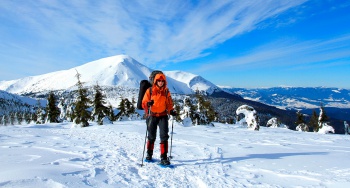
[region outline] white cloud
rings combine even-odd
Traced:
[[[243,0],[239,1],[199,1],[196,5],[191,1],[135,1],[131,0],[123,1],[82,1],[78,0],[66,1],[29,1],[4,1],[0,4],[0,9],[10,15],[16,23],[21,25],[25,35],[36,39],[41,43],[47,43],[48,49],[56,50],[64,45],[67,50],[75,50],[86,55],[96,51],[110,55],[125,53],[148,65],[158,62],[175,62],[187,60],[207,55],[206,50],[213,48],[219,44],[237,35],[254,29],[259,22],[277,15],[291,8],[302,4],[306,0],[276,1],[272,0],[248,1]]]
[[[288,66],[292,65],[295,67],[305,66],[310,67],[320,66],[320,64],[325,63],[322,67],[339,66],[345,63],[344,59],[350,59],[350,35],[346,35],[337,38],[324,41],[316,41],[318,40],[300,42],[292,41],[279,41],[269,44],[261,46],[241,56],[232,58],[223,62],[215,62],[201,66],[198,70],[198,72],[210,70],[226,70],[233,67],[237,68],[239,67],[248,68],[271,67]]]

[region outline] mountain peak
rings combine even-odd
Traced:
[[[77,82],[76,75],[78,70],[81,76],[80,80],[84,83],[85,86],[92,86],[98,84],[101,86],[119,86],[138,89],[140,81],[147,79],[152,71],[153,70],[140,63],[128,55],[116,55],[114,56],[108,57],[97,60],[66,70],[58,71],[36,76],[28,77],[16,80],[4,81],[0,82],[0,89],[8,92],[17,94],[30,93],[35,93],[45,91],[74,89]],[[168,87],[172,93],[187,94],[192,94],[196,90],[204,91],[210,94],[214,91],[218,89],[218,87],[201,77],[190,73],[179,71],[163,71],[168,78],[169,82]]]

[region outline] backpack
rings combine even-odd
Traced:
[[[148,88],[152,87],[156,74],[160,73],[163,74],[163,72],[158,70],[153,70],[155,71],[152,71],[149,77],[149,80],[141,80],[140,85],[138,98],[137,105],[137,109],[142,110],[143,110],[142,106],[142,102],[144,95],[146,92]],[[151,89],[150,91],[152,91]]]

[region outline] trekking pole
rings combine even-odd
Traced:
[[[141,167],[142,167],[145,165],[143,164],[145,151],[146,143],[147,135],[148,131],[146,126],[146,134],[144,143],[143,152],[142,160]]]
[[[148,116],[148,123],[146,128],[146,132],[145,136],[146,134],[145,138],[143,150],[143,154],[142,159],[141,167],[145,165],[143,164],[144,160],[144,157],[146,145],[147,136],[148,132],[148,128],[150,124],[150,120],[151,122],[150,117],[150,108],[149,106],[148,113],[149,111]]]
[[[172,125],[171,138],[170,150],[169,159],[170,159],[174,158],[171,156],[172,149],[172,145],[173,131],[174,117],[175,116],[172,116],[173,120],[172,121]]]

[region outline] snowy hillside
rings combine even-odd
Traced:
[[[350,185],[349,143],[350,139],[349,135],[323,135],[315,133],[298,132],[280,128],[271,128],[261,127],[260,131],[252,131],[238,125],[228,125],[215,123],[215,127],[201,126],[184,127],[179,124],[175,123],[174,128],[172,153],[174,169],[166,168],[161,168],[155,163],[146,163],[144,167],[140,167],[145,133],[145,121],[127,121],[101,126],[94,125],[86,128],[73,128],[71,123],[35,125],[0,126],[0,167],[0,187],[48,187],[52,188],[85,187],[199,187],[258,187],[262,188],[279,187],[305,187],[346,188]],[[154,158],[159,159],[159,148],[157,140]]]
[[[224,90],[230,92],[238,94],[247,99],[256,101],[270,105],[278,107],[282,109],[303,109],[318,108],[321,102],[325,107],[346,108],[350,108],[350,90],[345,89],[333,88],[315,87],[317,88],[291,87],[275,87],[273,88],[260,88],[254,89],[232,88],[224,88]]]
[[[27,97],[20,96],[15,94],[13,94],[3,91],[0,90],[0,115],[6,114],[8,112],[13,111],[11,112],[22,111],[30,111],[32,107],[32,106],[37,104],[37,100]],[[46,100],[42,100],[40,101],[41,105],[45,105],[46,104]]]
[[[28,77],[16,80],[4,81],[0,81],[0,90],[18,94],[46,92],[52,90],[66,90],[75,89],[75,85],[77,81],[76,77],[77,71],[81,74],[81,81],[85,83],[86,86],[93,86],[97,83],[101,86],[109,86],[129,88],[133,89],[138,88],[141,80],[147,79],[152,70],[126,55],[115,56],[109,57],[87,63],[83,65],[66,70],[59,71],[36,76]],[[199,76],[184,72],[178,71],[163,71],[169,78],[169,86],[171,93],[186,94],[190,94],[197,90],[203,91],[210,94],[216,90],[222,90],[213,84]]]
[[[13,94],[3,91],[0,90],[0,99],[3,100],[7,100],[17,102],[25,103],[30,105],[34,105],[38,102],[36,100],[28,97],[25,97]]]

